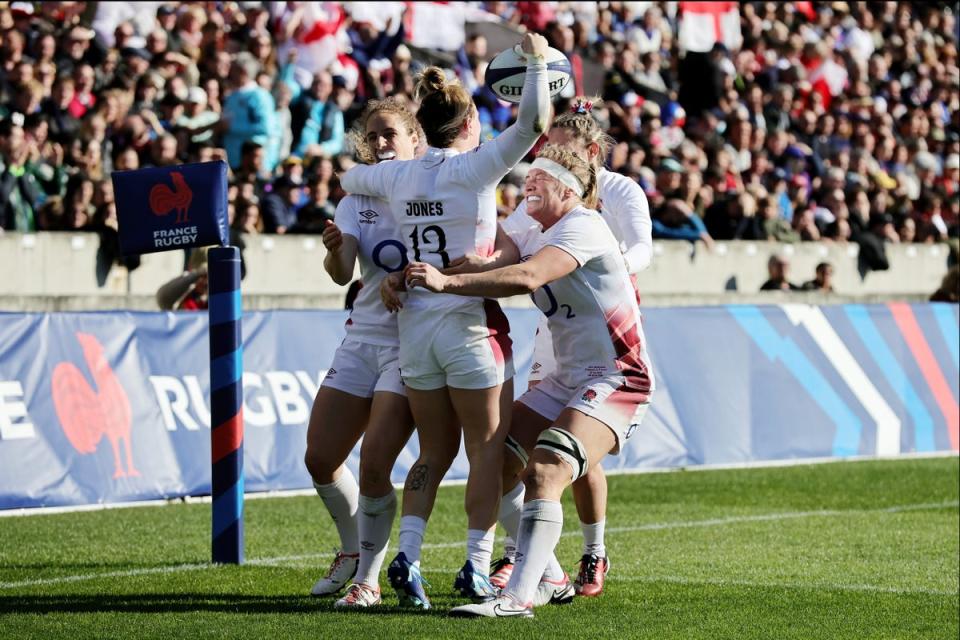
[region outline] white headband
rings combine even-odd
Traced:
[[[579,179],[565,167],[556,162],[546,158],[539,157],[534,160],[531,166],[532,169],[540,169],[547,173],[567,187],[574,191],[578,197],[582,198],[584,194],[584,189]]]

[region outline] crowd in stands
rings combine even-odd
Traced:
[[[706,52],[684,52],[679,27],[686,3],[665,2],[463,2],[472,19],[504,22],[542,33],[573,62],[574,84],[555,108],[564,110],[574,94],[585,92],[585,68],[604,76],[594,112],[616,141],[607,166],[638,180],[649,198],[655,238],[687,240],[708,248],[718,240],[857,242],[865,270],[887,268],[885,244],[956,242],[960,212],[960,96],[954,4],[933,2],[728,2],[738,14],[740,29],[733,47],[720,38]],[[112,171],[222,159],[229,162],[231,223],[239,233],[319,233],[343,194],[335,175],[355,162],[346,135],[368,98],[403,95],[414,109],[413,86],[424,52],[409,41],[410,7],[389,14],[351,7],[368,3],[245,2],[150,3],[0,2],[0,230],[94,230],[109,235],[117,226],[110,176]],[[486,61],[494,55],[483,36],[464,36],[460,49],[447,51],[450,67],[473,92],[488,137],[508,126],[516,108],[496,100],[482,82]],[[499,201],[504,215],[517,203],[523,172],[515,172],[501,187]]]

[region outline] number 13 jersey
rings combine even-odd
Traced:
[[[429,148],[423,157],[412,161],[393,161],[367,167],[356,167],[343,176],[343,187],[361,193],[385,194],[393,211],[398,234],[406,246],[408,260],[425,262],[439,269],[447,268],[452,261],[469,253],[484,256],[492,254],[497,228],[495,190],[498,180],[512,168],[504,163],[493,144],[485,144],[473,151],[462,153],[452,149]],[[429,292],[423,289],[410,290],[404,309],[447,309],[479,304],[481,299]]]

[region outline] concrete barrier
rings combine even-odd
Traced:
[[[713,251],[681,241],[656,241],[654,264],[637,279],[644,297],[658,296],[711,298],[735,291],[741,294],[755,294],[767,276],[766,263],[771,253],[778,250],[791,256],[791,280],[800,283],[813,277],[815,264],[827,260],[835,266],[836,293],[850,298],[896,296],[921,299],[935,290],[946,272],[947,248],[942,245],[890,245],[886,247],[892,268],[885,272],[869,272],[863,280],[857,269],[858,246],[821,243],[782,245],[754,242],[719,242]],[[182,271],[184,258],[181,251],[144,255],[141,267],[128,274],[125,268],[113,266],[101,286],[95,273],[99,236],[89,233],[0,234],[0,299],[8,304],[34,297],[92,299],[100,297],[152,297],[159,286]],[[318,236],[247,236],[244,255],[248,270],[242,287],[246,296],[279,296],[293,300],[342,301],[343,290],[332,281],[321,266],[325,251]],[[83,301],[82,308],[100,308]]]

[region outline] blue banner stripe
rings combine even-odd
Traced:
[[[242,348],[231,353],[217,358],[211,362],[211,389],[214,391],[233,384],[239,384],[242,374]]]
[[[891,351],[876,327],[867,308],[861,305],[849,305],[844,307],[847,317],[858,333],[865,346],[867,351],[874,360],[889,384],[904,405],[913,422],[915,431],[915,451],[931,451],[935,450],[934,431],[934,422],[926,407],[914,388],[900,363]]]
[[[833,454],[837,456],[849,456],[858,454],[862,423],[834,390],[823,376],[791,339],[780,336],[756,306],[744,305],[731,305],[726,307],[743,329],[772,362],[781,361],[813,399],[834,422],[836,430],[833,446]]]
[[[239,385],[229,385],[211,392],[211,416],[224,416],[224,420],[238,413],[241,408],[242,394],[242,390]]]
[[[952,361],[956,364],[958,369],[960,369],[960,328],[954,315],[953,310],[956,305],[939,303],[932,305],[933,311],[942,334],[951,354]]]
[[[242,313],[241,294],[240,290],[237,289],[232,291],[210,295],[208,303],[210,322],[211,326],[224,323],[233,322],[241,318]]]
[[[213,513],[213,539],[220,537],[230,525],[242,518],[243,508],[243,492],[244,484],[242,476],[237,482],[221,495],[213,499],[212,509]]]
[[[216,330],[209,331],[210,357],[214,359],[228,354],[241,347],[241,320],[225,323],[216,324]]]
[[[243,458],[243,445],[238,449],[234,450],[212,465],[211,472],[211,491],[215,499],[227,488],[233,486],[236,482],[238,477],[242,476]]]

